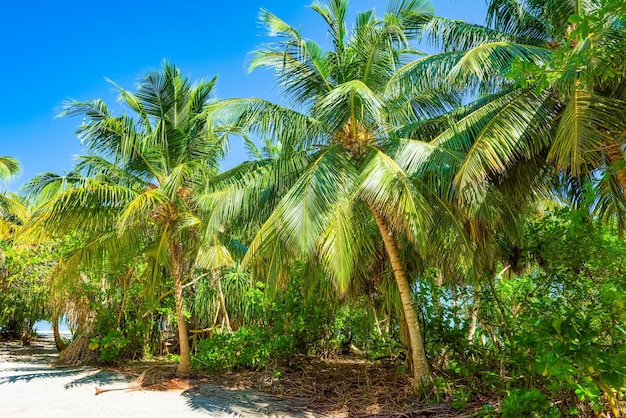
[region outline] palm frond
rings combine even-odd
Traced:
[[[607,144],[612,144],[615,140],[609,132],[622,131],[626,129],[625,122],[621,116],[621,111],[624,107],[622,101],[605,98],[595,95],[584,89],[576,89],[572,93],[568,102],[563,111],[559,122],[548,158],[555,162],[557,169],[562,169],[577,175],[597,165]]]
[[[152,217],[159,217],[158,210],[166,211],[168,199],[160,189],[149,189],[141,193],[132,196],[135,197],[124,205],[119,214],[116,214],[116,226],[120,231],[124,231],[130,228],[134,227],[138,224],[142,224]]]
[[[311,117],[291,109],[260,99],[235,99],[226,102],[222,112],[243,130],[265,137],[274,138],[282,143],[286,153],[292,150],[307,149],[312,145],[320,141],[326,131],[325,126],[319,121]]]
[[[324,124],[329,126],[332,132],[336,132],[347,123],[348,120],[357,120],[366,125],[375,127],[381,125],[382,119],[381,112],[383,105],[375,93],[370,90],[361,80],[353,80],[338,86],[326,95],[320,99],[313,111]]]
[[[451,70],[451,79],[462,78],[470,76],[476,77],[479,81],[484,82],[493,77],[503,77],[509,73],[512,64],[517,60],[536,63],[539,64],[544,62],[550,53],[547,49],[533,46],[513,43],[504,41],[497,42],[483,43],[467,51],[458,62]]]
[[[282,240],[288,248],[297,253],[307,255],[312,253],[317,239],[325,229],[327,221],[327,215],[332,209],[332,205],[341,198],[350,194],[351,188],[356,177],[356,171],[347,158],[339,144],[326,149],[318,154],[315,159],[279,202],[272,214],[263,225],[250,245],[247,253],[242,264],[270,248],[276,240]]]
[[[233,256],[226,246],[225,246],[219,241],[215,235],[214,235],[212,240],[203,242],[198,253],[195,264],[200,268],[210,270],[214,270],[232,266],[235,262]]]
[[[343,201],[333,206],[326,229],[321,235],[320,239],[317,245],[320,258],[328,274],[334,281],[340,294],[345,294],[351,283],[356,262],[355,239],[355,228],[351,206],[355,203],[350,198]]]
[[[311,5],[311,8],[319,14],[325,21],[329,27],[329,31],[335,50],[340,52],[344,50],[347,30],[346,21],[348,6],[348,0],[327,0],[327,4],[316,2]]]
[[[21,168],[19,162],[15,159],[11,157],[5,156],[0,156],[0,180],[5,181],[10,179],[21,172]]]
[[[423,248],[425,244],[425,236],[430,220],[430,210],[429,206],[406,173],[391,157],[375,147],[369,147],[369,154],[359,174],[360,182],[358,196],[378,211],[383,214],[392,228],[404,232],[418,246]]]

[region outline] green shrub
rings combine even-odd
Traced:
[[[216,372],[226,370],[248,369],[255,370],[263,368],[273,361],[279,361],[291,357],[295,352],[295,342],[292,336],[287,335],[281,336],[273,335],[272,329],[253,325],[248,327],[243,327],[232,333],[224,333],[216,334],[211,338],[200,341],[197,345],[197,352],[195,360],[198,367],[209,372]]]
[[[558,410],[552,406],[544,394],[535,388],[531,390],[515,389],[508,391],[507,396],[502,400],[501,411],[502,418],[516,418],[521,417],[546,418],[559,416]]]
[[[98,352],[99,361],[105,364],[113,362],[119,355],[122,350],[129,344],[130,340],[124,338],[120,331],[110,330],[104,337],[95,337],[90,339],[89,349]]]

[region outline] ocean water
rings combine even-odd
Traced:
[[[34,324],[34,329],[37,333],[41,335],[45,335],[52,334],[52,323],[47,321],[39,321]],[[65,321],[61,321],[59,325],[59,330],[61,334],[65,337],[69,334],[71,337],[71,332],[69,326],[69,324]]]

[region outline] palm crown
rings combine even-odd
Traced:
[[[263,46],[255,52],[250,68],[266,67],[274,70],[277,81],[295,108],[284,107],[258,99],[234,99],[226,107],[244,130],[281,141],[280,157],[264,161],[245,164],[221,176],[215,184],[214,198],[209,194],[205,203],[212,207],[209,224],[219,225],[236,216],[250,217],[250,207],[266,219],[250,245],[243,263],[270,276],[279,274],[286,254],[319,261],[341,294],[359,278],[370,274],[375,265],[358,261],[375,251],[381,237],[399,287],[405,318],[409,326],[416,384],[420,385],[429,373],[407,276],[400,255],[399,247],[400,237],[412,248],[423,248],[431,214],[429,205],[412,180],[394,159],[400,144],[408,140],[398,136],[401,127],[415,120],[416,115],[438,115],[448,110],[457,97],[452,93],[425,88],[417,92],[391,91],[389,84],[398,68],[420,53],[411,47],[410,41],[418,36],[421,22],[433,12],[429,2],[415,0],[390,2],[384,18],[378,18],[373,11],[358,14],[353,29],[346,26],[347,0],[332,0],[325,4],[315,3],[312,7],[328,25],[332,47],[326,50],[266,10],[261,11],[261,19],[271,36],[280,38],[277,42]],[[371,236],[371,226],[380,233],[377,239]]]
[[[76,133],[90,154],[81,158],[74,172],[66,176],[43,174],[27,185],[31,192],[48,200],[34,217],[30,230],[57,233],[81,232],[89,244],[72,256],[70,267],[100,259],[149,255],[153,263],[153,279],[157,279],[163,266],[174,279],[181,353],[180,374],[191,372],[187,332],[182,312],[182,285],[193,267],[201,238],[199,227],[201,223],[200,210],[192,198],[218,170],[218,162],[224,151],[225,133],[216,131],[216,121],[211,118],[216,103],[211,97],[215,79],[191,85],[175,66],[165,63],[161,72],[151,72],[141,82],[135,93],[119,88],[119,96],[123,104],[135,114],[134,118],[125,114],[115,118],[102,101],[68,103],[63,114],[84,116],[84,121]]]

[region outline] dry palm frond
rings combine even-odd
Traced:
[[[131,381],[127,387],[106,389],[95,387],[95,396],[105,392],[123,390],[127,391],[144,390],[160,391],[173,390],[187,390],[195,385],[188,380],[176,377],[176,370],[174,367],[159,365],[149,367],[138,376]]]

